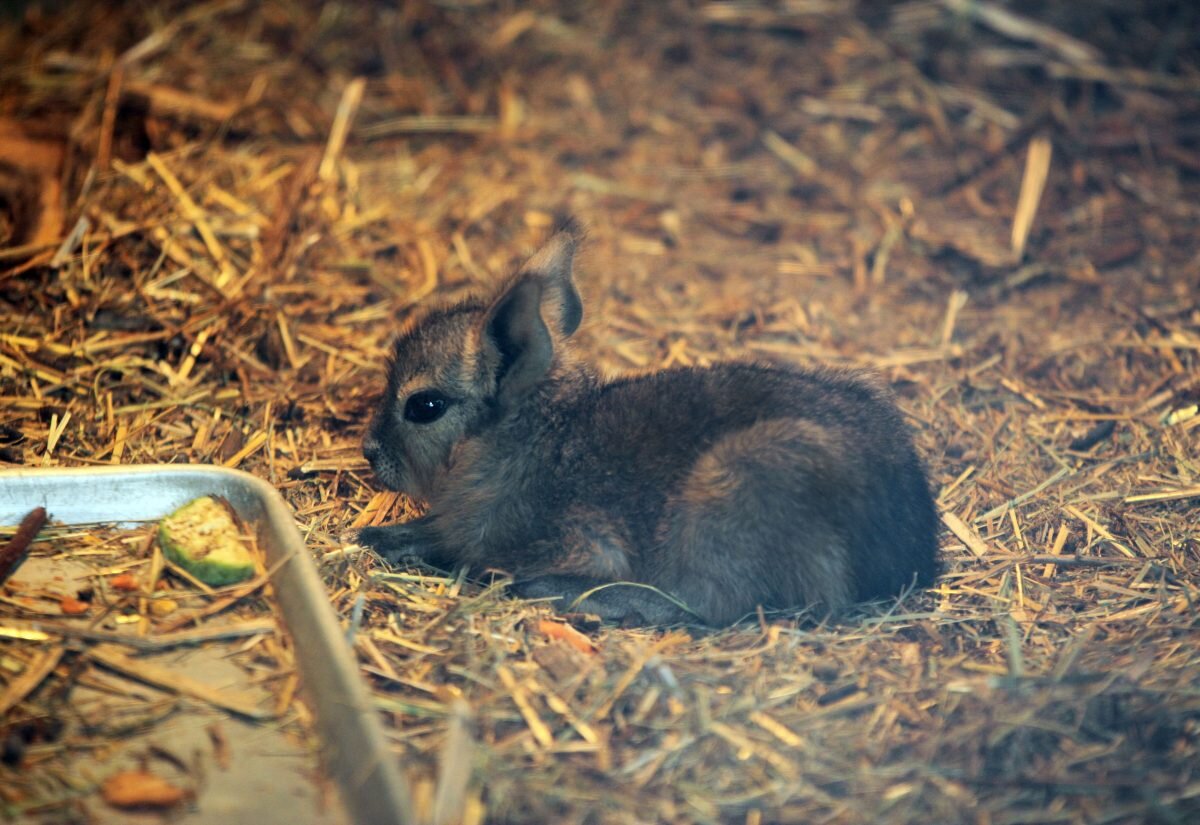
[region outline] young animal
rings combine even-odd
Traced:
[[[429,311],[403,331],[395,345],[385,395],[364,439],[364,452],[380,483],[428,501],[428,514],[406,523],[362,529],[357,538],[389,559],[500,568],[514,574],[514,592],[627,623],[656,624],[687,622],[726,625],[754,612],[757,607],[834,609],[930,583],[938,574],[935,509],[906,424],[885,390],[864,375],[833,369],[792,370],[742,364],[671,370],[608,381],[574,358],[567,341],[582,319],[582,305],[571,276],[579,230],[569,221],[493,297]]]

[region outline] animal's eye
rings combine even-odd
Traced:
[[[415,393],[409,397],[405,405],[404,416],[408,421],[420,424],[430,423],[440,418],[445,412],[449,404],[449,399],[438,391],[428,390]]]

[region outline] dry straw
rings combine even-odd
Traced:
[[[0,460],[31,466],[190,461],[236,466],[271,480],[291,503],[375,693],[381,720],[431,822],[1186,822],[1200,819],[1197,585],[1200,580],[1197,184],[1198,38],[1172,35],[1176,21],[1110,5],[1076,17],[1051,3],[1035,19],[997,2],[910,1],[884,10],[825,2],[539,6],[516,13],[498,3],[317,4],[284,0],[36,11],[0,23],[0,182],[22,207],[0,248]],[[412,516],[415,504],[373,487],[357,444],[381,386],[388,341],[422,296],[450,300],[499,279],[538,243],[558,208],[572,209],[591,227],[580,265],[590,321],[579,347],[609,371],[706,364],[725,357],[876,367],[896,388],[940,490],[947,574],[937,588],[834,620],[761,614],[728,631],[630,630],[576,622],[596,651],[544,633],[545,608],[505,598],[501,578],[388,568],[340,540],[347,528]],[[55,604],[1,592],[3,723],[43,717],[88,661],[142,679],[102,620],[87,633],[61,631]],[[151,589],[125,602],[154,643],[264,619],[259,581],[233,592],[193,593],[177,614],[155,616]],[[0,767],[3,806],[55,805],[41,774]],[[104,560],[188,586],[145,545],[108,546]],[[280,673],[277,712],[302,713],[294,678]],[[42,204],[43,183],[63,193],[58,206]]]

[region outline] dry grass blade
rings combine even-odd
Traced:
[[[947,8],[976,20],[1007,36],[1033,43],[1056,52],[1069,61],[1084,65],[1100,63],[1103,56],[1095,47],[1054,28],[1027,17],[1015,13],[996,3],[985,0],[940,0]]]
[[[263,720],[274,718],[276,714],[274,710],[263,707],[254,699],[234,691],[217,689],[175,672],[168,668],[129,657],[111,644],[101,644],[90,649],[89,656],[101,664],[128,677],[186,696],[199,700],[250,719]]]
[[[1030,141],[1023,178],[1012,225],[1012,250],[1018,258],[1024,255],[1026,245],[1042,196],[1051,165],[1052,145],[1046,137],[1038,136]]]
[[[465,810],[469,800],[468,787],[472,772],[472,763],[476,748],[470,732],[473,716],[465,702],[459,698],[451,701],[449,724],[445,742],[440,755],[437,785],[433,806],[432,825],[454,825],[463,821]]]
[[[145,652],[162,650],[220,640],[236,639],[277,632],[278,628],[276,620],[269,618],[249,620],[223,626],[202,627],[189,631],[161,632],[151,636],[137,636],[51,621],[0,620],[0,633],[27,634],[39,634],[106,643],[113,646],[124,646]]]
[[[65,651],[62,646],[53,646],[39,652],[20,675],[8,683],[0,696],[0,716],[4,716],[39,686],[42,682],[58,665]]]
[[[335,166],[342,153],[346,139],[349,133],[351,123],[362,99],[366,86],[366,78],[358,77],[350,81],[343,90],[326,146],[317,174],[322,181],[328,182],[333,180],[335,173]]]
[[[988,555],[989,549],[981,537],[956,515],[948,511],[944,511],[941,515],[942,521],[951,532],[965,544],[967,548],[979,558]]]

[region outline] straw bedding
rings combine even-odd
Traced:
[[[271,480],[288,499],[347,624],[392,742],[430,820],[479,822],[1184,823],[1200,817],[1198,653],[1200,359],[1200,30],[1184,4],[821,3],[329,3],[223,2],[34,5],[0,25],[0,460],[34,466],[190,461],[233,465]],[[543,607],[504,598],[502,580],[394,569],[340,540],[349,528],[404,518],[418,505],[375,487],[357,446],[381,385],[388,340],[417,301],[485,288],[534,250],[559,210],[573,211],[591,230],[578,266],[588,319],[579,346],[610,372],[738,358],[873,367],[895,386],[939,492],[947,573],[936,588],[828,622],[769,614],[717,633],[560,626]],[[3,654],[18,672],[36,652],[8,641]],[[35,689],[13,713],[37,708]]]

